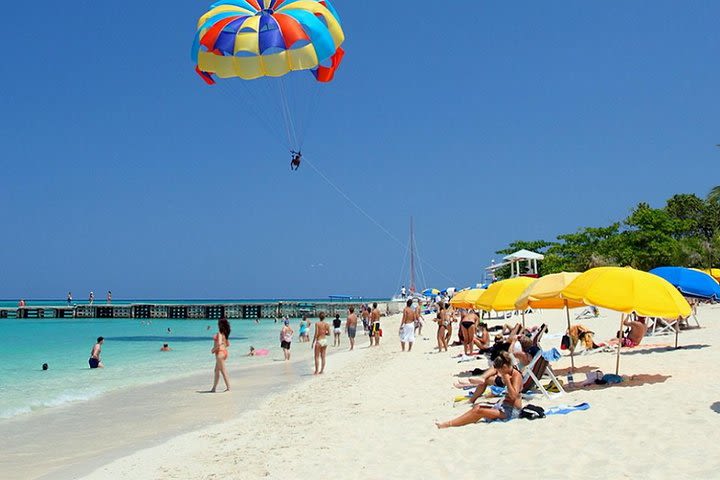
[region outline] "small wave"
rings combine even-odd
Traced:
[[[52,408],[79,402],[88,401],[101,395],[103,393],[95,391],[82,393],[72,392],[64,392],[53,398],[39,401],[33,401],[30,405],[8,409],[0,412],[0,419],[7,419],[22,415],[28,414],[48,408]]]

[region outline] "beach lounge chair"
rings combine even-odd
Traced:
[[[548,399],[558,396],[565,393],[563,388],[553,371],[548,360],[543,356],[543,351],[539,350],[528,365],[522,370],[523,380],[523,391],[530,390],[538,390]],[[542,378],[546,375],[549,377],[551,382],[557,389],[558,393],[551,396],[541,382]]]
[[[676,333],[675,328],[678,328],[677,320],[669,321],[665,319],[652,317],[648,317],[647,321],[653,325],[648,325],[648,329],[645,336],[651,336],[671,334],[673,335]]]

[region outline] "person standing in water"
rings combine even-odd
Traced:
[[[112,292],[108,290],[107,294],[106,299],[108,305],[112,303]]]
[[[342,322],[339,314],[336,314],[333,323],[333,327],[334,341],[333,346],[340,347],[340,336],[342,332]]]
[[[319,321],[315,324],[315,328],[313,340],[311,346],[314,350],[314,358],[315,368],[314,375],[323,374],[326,363],[326,354],[328,342],[327,336],[330,336],[330,325],[325,322],[325,312],[320,312],[319,317]]]
[[[72,292],[68,292],[67,297],[67,305],[70,306],[72,305],[73,298],[72,296]]]
[[[94,292],[92,291],[90,291],[89,296],[89,305],[93,305],[94,303]]]
[[[350,347],[351,352],[354,348],[358,320],[357,316],[354,312],[354,307],[350,306],[348,310],[348,315],[346,321],[346,330],[348,335]]]
[[[228,357],[229,337],[231,330],[230,325],[227,319],[223,318],[218,320],[218,332],[213,336],[214,344],[211,353],[215,355],[216,361],[214,372],[214,381],[210,392],[215,394],[220,375],[222,375],[226,388],[225,392],[230,390],[229,382],[226,367],[226,361]]]
[[[294,332],[290,325],[290,321],[286,318],[283,323],[284,323],[280,333],[281,347],[283,351],[285,361],[290,361],[290,352],[291,344]]]
[[[104,339],[101,335],[97,340],[96,344],[93,346],[89,360],[88,359],[89,367],[92,369],[100,368],[104,368],[103,364],[100,357],[102,344],[104,343]]]

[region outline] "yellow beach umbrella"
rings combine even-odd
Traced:
[[[693,268],[693,270],[696,270],[705,273],[713,278],[716,282],[720,283],[720,268],[715,268],[701,269]]]
[[[494,311],[499,312],[516,310],[515,303],[519,297],[528,286],[537,280],[536,279],[527,277],[516,277],[510,279],[499,281],[492,284],[489,287],[478,299],[475,304],[475,307],[486,311]]]
[[[451,299],[450,303],[454,308],[469,309],[475,308],[475,304],[478,299],[485,291],[485,289],[472,289],[468,290],[465,290],[458,293]]]
[[[561,292],[574,280],[581,274],[573,272],[563,272],[544,276],[540,278],[535,282],[528,286],[515,303],[517,310],[524,310],[529,307],[539,309],[566,309],[568,332],[571,326],[570,321],[569,309],[585,306],[585,303],[566,299],[561,296]],[[574,353],[572,348],[570,349],[571,361],[571,371],[574,371]]]
[[[682,317],[688,317],[691,313],[691,307],[685,299],[674,286],[659,276],[627,267],[598,267],[586,271],[569,284],[562,292],[562,296],[571,301],[578,301],[628,314],[635,313],[640,316],[655,317],[666,319],[678,319]],[[619,347],[616,365],[616,375],[619,370]],[[620,331],[622,330],[624,315],[622,316]]]
[[[574,272],[562,272],[543,276],[526,288],[515,303],[516,309],[525,309],[529,307],[540,309],[561,309],[566,307],[575,308],[585,306],[583,302],[578,302],[564,299],[560,293],[574,280],[581,274]]]

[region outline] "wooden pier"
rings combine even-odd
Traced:
[[[0,308],[0,319],[68,319],[72,318],[87,319],[95,318],[108,319],[116,318],[121,319],[218,319],[224,317],[230,319],[270,319],[286,317],[292,318],[317,317],[321,311],[331,317],[338,313],[344,318],[350,306],[354,306],[358,311],[361,304],[369,302],[361,300],[345,300],[343,301],[313,302],[272,302],[247,304],[219,303],[197,304],[154,304],[148,303],[103,305],[43,306],[8,307]],[[396,307],[393,302],[378,302],[379,309],[384,313],[395,313]]]

